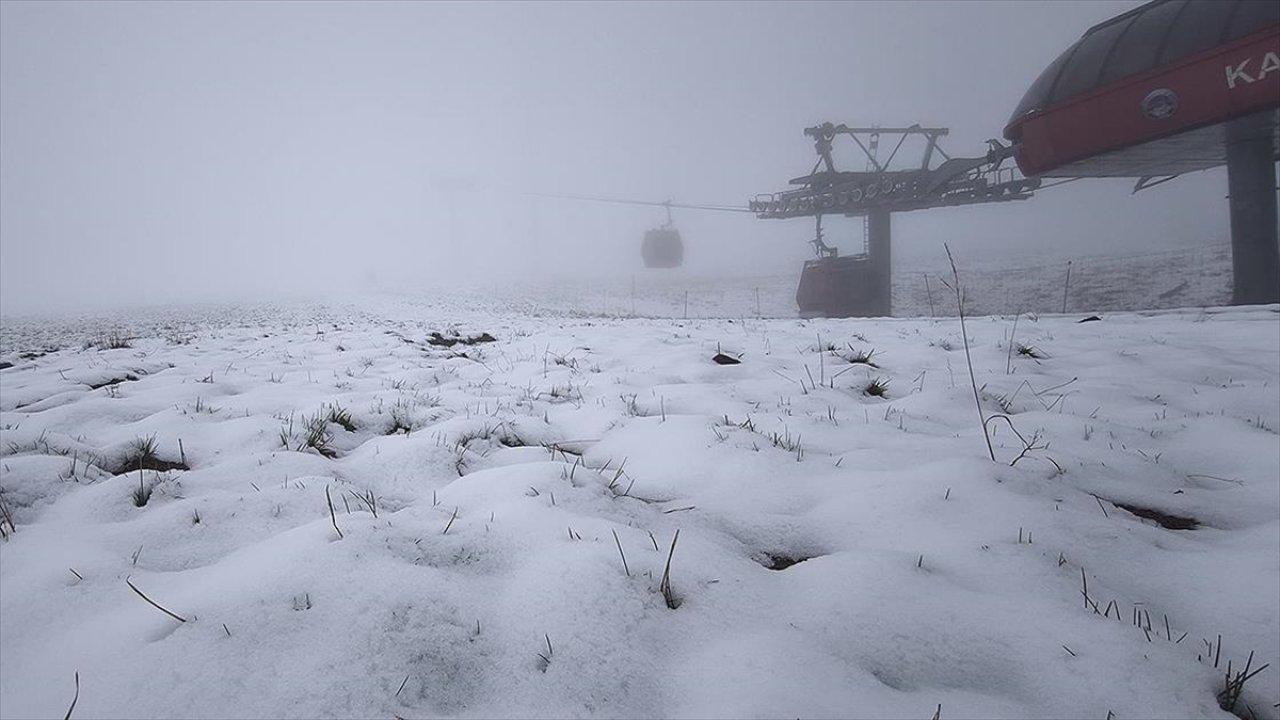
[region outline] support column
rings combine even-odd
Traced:
[[[892,312],[891,294],[892,290],[891,231],[891,213],[886,210],[873,210],[868,215],[868,248],[875,277],[875,284],[868,314],[874,316],[890,316]]]
[[[1276,112],[1268,111],[1232,121],[1226,127],[1230,223],[1232,242],[1233,286],[1232,305],[1275,303],[1280,302],[1280,246],[1277,239],[1277,219],[1276,168],[1273,153]]]

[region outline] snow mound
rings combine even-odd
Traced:
[[[0,491],[8,540],[0,545],[0,715],[14,718],[65,714],[80,675],[75,717],[394,717],[596,716],[767,717],[1232,717],[1219,706],[1226,668],[1272,666],[1247,682],[1234,711],[1275,719],[1280,692],[1280,324],[1277,307],[1110,315],[1085,324],[1076,316],[969,319],[970,350],[996,461],[987,456],[956,320],[612,320],[541,317],[386,300],[366,308],[296,308],[198,329],[170,314],[179,335],[124,329],[130,347],[67,344],[0,369]],[[716,364],[721,351],[742,362]]]

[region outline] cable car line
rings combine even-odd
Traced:
[[[604,196],[592,196],[571,194],[551,193],[528,192],[523,194],[530,196],[595,202],[647,206],[713,211],[751,213],[755,212],[748,207],[738,206],[683,203],[671,201],[655,201],[608,197]]]

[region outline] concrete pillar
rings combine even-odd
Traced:
[[[1232,305],[1275,303],[1280,302],[1280,245],[1277,238],[1277,192],[1273,143],[1277,113],[1270,111],[1253,115],[1230,122],[1226,129],[1230,222],[1232,241],[1233,285]]]
[[[891,213],[886,210],[873,210],[868,215],[868,249],[876,280],[873,297],[868,314],[872,316],[890,316],[892,312],[891,294],[892,290]]]

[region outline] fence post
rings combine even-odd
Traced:
[[[1067,304],[1072,262],[1068,260],[1067,265],[1066,276],[1064,284],[1064,289],[1062,307],[1062,312],[1064,315],[1067,311]]]

